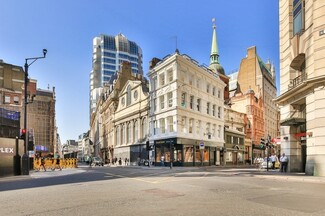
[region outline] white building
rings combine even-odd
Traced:
[[[201,165],[213,165],[220,162],[219,149],[224,146],[224,111],[223,107],[224,103],[224,89],[226,85],[216,73],[206,67],[199,66],[197,62],[186,55],[180,55],[177,50],[175,53],[166,57],[157,63],[157,59],[153,59],[148,75],[151,85],[150,96],[150,113],[149,117],[150,125],[150,146],[154,145],[155,156],[154,160],[156,165],[161,164],[170,165],[170,160],[174,161],[174,165],[190,166]]]

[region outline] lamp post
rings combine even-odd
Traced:
[[[24,67],[25,69],[24,90],[24,129],[27,129],[27,103],[28,105],[27,96],[27,88],[29,80],[28,77],[28,70],[29,66],[35,62],[36,60],[41,59],[46,57],[47,51],[46,49],[43,49],[43,56],[39,57],[26,58]],[[22,174],[25,175],[29,175],[29,156],[27,153],[28,135],[27,133],[24,140],[24,154],[22,157]],[[33,61],[30,63],[27,62],[31,60]]]

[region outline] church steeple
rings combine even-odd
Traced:
[[[220,65],[219,60],[219,55],[217,39],[216,30],[215,18],[212,19],[213,25],[213,30],[212,43],[211,47],[210,62],[209,68],[215,72],[215,73],[225,75],[223,67]]]
[[[216,27],[215,18],[212,19],[213,25],[213,33],[212,42],[210,58],[210,65],[215,63],[219,64],[219,57],[218,48],[216,32]]]

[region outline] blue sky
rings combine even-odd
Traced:
[[[25,1],[17,0],[0,0],[1,11],[0,16],[0,56],[6,63],[23,66],[27,57],[41,56],[43,47],[49,51],[46,59],[39,60],[29,67],[29,76],[38,81],[38,87],[44,89],[55,87],[56,91],[56,115],[58,131],[63,144],[69,139],[77,139],[79,135],[89,130],[89,76],[92,66],[92,39],[102,33],[112,35],[122,33],[130,40],[134,41],[142,48],[144,73],[148,73],[148,63],[154,57],[162,58],[167,55],[174,52],[176,48],[175,36],[177,36],[177,47],[181,53],[186,53],[201,64],[209,64],[209,58],[212,36],[212,17],[216,18],[218,44],[221,64],[224,68],[227,74],[239,68],[240,62],[246,55],[247,47],[256,46],[258,54],[264,61],[268,59],[275,64],[278,90],[279,65],[278,1],[272,0],[147,0],[60,0],[53,1],[35,0]]]

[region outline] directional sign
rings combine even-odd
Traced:
[[[204,148],[204,142],[202,140],[200,143],[200,149],[203,150]]]

